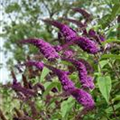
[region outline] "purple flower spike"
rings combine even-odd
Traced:
[[[74,57],[75,53],[73,50],[66,50],[65,52],[64,50],[63,56],[65,56],[65,58],[70,58]]]
[[[60,29],[60,31],[63,27],[65,25],[57,21],[48,19],[44,19],[46,20],[42,20],[42,21],[52,25]]]
[[[76,39],[76,42],[78,46],[79,46],[85,51],[91,54],[95,54],[98,53],[99,49],[98,44],[91,40],[85,37],[80,37]]]
[[[74,88],[74,83],[69,79],[67,74],[65,72],[61,71],[59,71],[58,69],[57,74],[59,78],[59,80],[60,80],[64,90],[67,91],[68,91]]]
[[[103,35],[99,34],[92,29],[90,29],[88,35],[89,33],[89,36],[94,38],[98,43],[105,41],[105,37]]]
[[[94,89],[95,87],[93,80],[94,82],[94,78],[90,76],[87,76],[88,84],[88,85],[90,89]]]
[[[25,96],[29,95],[30,96],[34,96],[36,94],[33,90],[25,88],[21,86],[21,83],[17,82],[18,83],[13,83],[11,86],[11,88],[15,90],[16,92],[20,92],[24,94]]]
[[[56,69],[58,70],[54,71],[57,75],[63,87],[63,90],[68,91],[74,88],[74,83],[69,79],[67,74],[66,73],[66,72]]]
[[[76,61],[75,60],[71,62],[73,63],[71,64],[74,64],[78,71],[79,78],[83,88],[87,88],[85,87],[89,88],[89,86],[87,76],[87,71],[85,66],[82,62]]]
[[[33,61],[28,61],[24,63],[24,65],[29,66],[34,66],[40,70],[42,70],[44,66],[45,65],[41,62]]]
[[[89,62],[83,59],[80,59],[78,60],[84,64],[86,68],[89,73],[93,73],[94,71],[93,67],[91,66]]]
[[[70,62],[77,68],[77,69],[80,81],[80,83],[81,83],[83,88],[87,88],[92,89],[94,88],[93,78],[89,76],[88,75],[86,67],[81,61],[79,61],[72,59],[64,58],[62,59]]]
[[[75,32],[72,28],[71,28],[68,26],[57,21],[46,20],[42,20],[45,22],[51,24],[60,29],[60,35],[59,36],[64,36],[64,37],[67,43],[68,42],[70,41],[77,36],[76,30]],[[59,37],[59,38],[60,38],[61,37]]]
[[[35,38],[31,39],[22,40],[21,43],[29,43],[34,45],[39,48],[40,52],[49,60],[52,60],[50,61],[57,59],[55,58],[59,58],[59,56],[57,52],[56,51],[53,46],[52,46],[47,42],[43,41],[45,40],[39,39],[33,39]]]
[[[95,105],[94,101],[91,95],[82,89],[75,89],[71,91],[71,95],[78,101],[78,103],[82,104],[87,110],[93,109]]]
[[[61,83],[64,91],[69,91],[75,88],[74,83],[70,80],[68,76],[68,72],[60,70],[60,69],[55,68],[51,66],[46,65],[46,67],[47,67],[51,70],[58,76],[59,80]]]
[[[74,62],[74,64],[76,67],[78,71],[79,77],[81,83],[83,88],[85,88],[94,89],[94,85],[93,78],[89,76],[88,75],[86,67],[82,62],[78,61],[75,61],[77,62]]]

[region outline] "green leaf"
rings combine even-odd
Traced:
[[[120,12],[120,6],[119,8],[120,4],[120,3],[118,4],[114,4],[114,7],[113,5],[111,13],[108,14],[104,16],[103,17],[99,22],[102,26],[102,28],[106,28],[116,17]]]
[[[49,72],[50,70],[48,68],[44,67],[41,74],[40,79],[41,83],[43,81],[46,76]]]
[[[71,97],[69,97],[67,101],[63,101],[61,105],[61,112],[62,116],[64,119],[68,117],[65,115],[69,115],[68,114],[71,110],[73,107],[75,103],[74,99]]]
[[[102,57],[102,59],[105,58],[118,59],[120,59],[120,55],[110,54],[106,54],[102,55],[101,59]]]
[[[107,43],[115,43],[113,42],[117,43],[120,43],[120,40],[119,39],[111,38],[109,39],[108,39],[101,44],[105,45]]]
[[[114,103],[116,101],[120,101],[120,95],[116,95],[115,98],[113,98]]]
[[[6,10],[5,8],[6,13],[10,13],[14,11],[20,11],[21,9],[18,3],[16,2],[15,2],[11,4],[6,7]]]
[[[120,0],[113,0],[111,1],[115,4],[119,4],[120,2]]]
[[[108,65],[108,60],[103,60],[99,62],[99,63],[102,69],[107,63]]]
[[[53,82],[49,84],[46,88],[45,93],[44,91],[43,96],[44,98],[47,94],[48,96],[48,94],[54,87],[59,88],[60,88],[61,84],[58,82]]]
[[[97,81],[99,89],[105,99],[108,104],[109,102],[109,100],[111,88],[111,80],[110,76],[101,76],[99,77],[98,77]]]

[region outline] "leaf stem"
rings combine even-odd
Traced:
[[[115,110],[114,105],[112,101],[110,101],[112,109],[113,109],[114,116],[116,120],[118,120],[117,117]]]

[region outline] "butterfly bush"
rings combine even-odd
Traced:
[[[25,65],[29,65],[37,67],[40,70],[42,70],[44,66],[44,65],[50,69],[53,73],[57,75],[64,91],[68,92],[75,97],[75,99],[85,107],[93,108],[94,106],[93,101],[91,97],[88,93],[81,89],[79,90],[78,91],[76,87],[72,80],[69,79],[67,72],[45,64],[41,62],[29,61],[25,63]],[[64,36],[65,44],[66,44],[72,41],[85,51],[92,54],[95,54],[99,52],[99,48],[98,44],[86,37],[78,36],[76,32],[71,28],[68,26],[57,21],[46,20],[42,20],[46,23],[48,23],[55,26],[55,27],[59,28],[61,35]],[[71,62],[76,67],[82,88],[84,89],[85,88],[93,89],[94,87],[93,79],[92,77],[88,75],[87,69],[83,62],[78,61],[74,59],[68,59],[71,58],[74,56],[72,50],[65,50],[61,56],[62,59],[67,58],[66,60]],[[58,52],[62,51],[63,46],[57,45],[58,46],[53,46],[43,40],[39,39],[29,39],[21,41],[21,43],[29,43],[34,45],[38,47],[40,51],[48,60],[52,60],[57,58],[60,57],[58,53]],[[86,97],[86,96],[88,96],[87,100]],[[76,90],[76,95],[75,93]],[[82,96],[83,98],[80,97]]]
[[[92,76],[93,72],[94,72],[93,68],[88,61],[85,60],[77,56],[78,53],[73,49],[75,45],[80,46],[77,48],[81,49],[83,49],[79,52],[82,53],[86,52],[92,56],[101,52],[100,42],[104,42],[105,38],[102,34],[100,34],[93,29],[88,30],[87,32],[87,22],[92,20],[92,16],[86,11],[84,9],[78,8],[74,8],[72,9],[74,12],[78,12],[82,14],[85,20],[84,22],[68,18],[62,18],[65,20],[77,25],[77,26],[80,30],[81,31],[77,31],[72,28],[68,25],[63,23],[56,20],[52,20],[48,19],[42,20],[42,21],[59,29],[58,34],[58,44],[56,45],[52,45],[45,40],[38,38],[31,38],[25,39],[20,41],[20,43],[25,44],[31,44],[35,46],[39,49],[40,53],[38,54],[42,54],[46,59],[38,61],[39,60],[26,60],[26,62],[22,63],[21,66],[26,66],[26,68],[29,68],[29,66],[33,66],[37,68],[37,71],[32,70],[28,69],[31,74],[36,76],[40,74],[39,73],[38,71],[42,71],[44,67],[46,67],[50,70],[48,75],[50,79],[46,78],[49,82],[53,82],[53,77],[58,77],[58,79],[62,87],[62,91],[63,91],[69,95],[66,97],[72,96],[76,101],[77,102],[83,106],[83,109],[87,111],[95,108],[95,103],[89,91],[95,89],[94,80],[94,76]],[[39,91],[39,89],[43,92],[43,95],[46,90],[43,84],[39,82],[38,83],[34,85],[23,75],[23,85],[17,81],[17,80],[13,72],[12,71],[13,82],[11,86],[10,86],[17,94],[21,99],[28,100],[28,98],[36,96]],[[68,70],[61,69],[57,67],[57,64],[61,61],[66,61],[72,64],[68,65],[67,66]],[[76,72],[77,70],[79,81],[73,81],[70,77],[71,74]],[[45,103],[48,104],[52,97],[49,93],[47,97],[46,95],[46,99],[49,98],[49,100],[46,100]],[[55,86],[51,91],[54,93],[59,92],[56,88]],[[34,110],[38,112],[33,104],[31,107],[31,110],[34,111]],[[79,83],[81,87],[79,87],[75,84]],[[61,38],[63,41],[62,45],[60,42]],[[81,35],[78,34],[78,32],[81,32]],[[60,103],[57,100],[56,103]],[[35,115],[35,111],[34,113],[33,117]],[[72,49],[70,48],[72,45]],[[30,102],[33,103],[33,101]]]

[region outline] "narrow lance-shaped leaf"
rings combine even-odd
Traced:
[[[59,88],[60,88],[59,85],[60,87],[60,83],[58,82],[53,82],[49,85],[48,85],[44,93],[43,92],[43,96],[44,98],[47,94],[48,96],[48,94],[52,89],[56,87]]]
[[[107,58],[116,59],[120,59],[120,55],[110,54],[106,54],[102,55],[101,59],[102,57],[102,59]]]
[[[70,111],[73,107],[75,103],[75,100],[71,97],[69,97],[67,101],[63,101],[61,105],[61,113],[63,118],[65,119],[69,113]]]
[[[41,74],[40,79],[41,83],[43,81],[46,76],[49,72],[50,70],[48,68],[44,67]]]
[[[120,6],[119,8],[120,4],[114,4],[114,7],[113,5],[111,13],[104,16],[103,17],[100,21],[100,22],[102,26],[102,28],[106,28],[116,17],[117,15],[120,11]]]
[[[99,89],[105,99],[108,104],[109,102],[110,95],[111,87],[111,80],[110,76],[101,76],[99,77],[98,77],[97,81]]]

